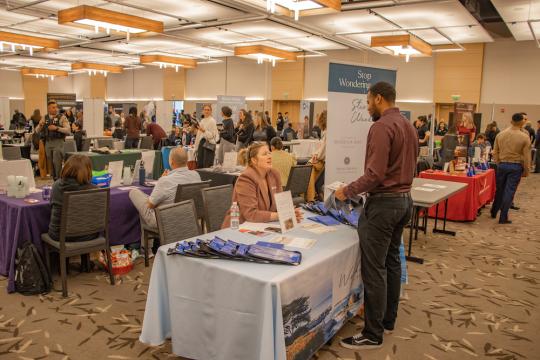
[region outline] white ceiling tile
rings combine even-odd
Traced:
[[[451,42],[438,32],[436,30],[432,29],[427,29],[429,30],[421,30],[411,31],[412,33],[423,40],[432,45],[436,45],[451,44]]]
[[[310,37],[305,37],[286,40],[286,43],[293,46],[303,49],[310,50],[333,50],[346,49],[347,47],[320,37],[316,36],[308,36]]]
[[[461,4],[458,0],[448,1],[428,3],[423,3],[411,5],[405,5],[375,9],[376,12],[388,19],[396,23],[403,28],[440,27],[474,25],[479,24],[476,20]]]
[[[176,32],[172,32],[171,35],[178,34],[184,36],[191,37],[198,40],[207,42],[211,44],[233,44],[242,42],[259,40],[259,38],[255,36],[250,36],[237,33],[233,31],[221,30],[217,28],[205,28],[203,29],[196,29]]]
[[[307,24],[316,27],[321,30],[327,31],[331,33],[356,32],[373,32],[385,30],[394,30],[396,27],[390,24],[379,17],[369,13],[367,10],[356,10],[332,14],[313,16],[309,16],[301,17],[299,22]]]
[[[385,36],[400,35],[404,35],[408,33],[404,31],[391,31],[393,32],[374,33],[356,34],[346,35],[346,37],[352,39],[361,43],[365,45],[370,46],[371,44],[371,37],[376,36]]]
[[[478,25],[479,26],[472,26],[441,28],[439,30],[449,37],[455,42],[462,43],[471,43],[492,42],[493,40],[491,37],[483,27]]]
[[[303,31],[298,30],[266,20],[262,20],[260,21],[256,21],[244,23],[239,23],[223,26],[223,28],[247,35],[268,39],[275,39],[294,38],[307,36],[309,34]]]
[[[504,21],[508,23],[518,21],[525,21],[533,19],[540,19],[540,0],[491,0],[494,5]]]

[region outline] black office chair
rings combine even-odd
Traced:
[[[154,149],[153,144],[153,140],[151,136],[142,136],[140,140],[140,144],[139,148],[142,149],[152,150]]]
[[[174,203],[192,199],[195,205],[197,217],[200,220],[204,220],[204,214],[205,216],[204,208],[204,204],[202,198],[201,190],[210,187],[211,180],[204,181],[195,183],[182,184],[178,185]]]
[[[226,214],[232,204],[233,185],[227,185],[217,186],[208,188],[204,188],[201,190],[205,213],[205,223],[207,232],[212,232],[220,229]]]
[[[304,197],[300,195],[307,193],[308,188],[312,170],[312,165],[297,165],[292,167],[290,172],[285,191],[290,191],[293,199],[293,204],[296,205],[305,202]]]

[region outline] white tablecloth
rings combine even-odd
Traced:
[[[292,151],[296,156],[298,158],[304,158],[311,157],[317,150],[321,140],[313,139],[299,139],[293,141],[294,145],[292,145]]]
[[[30,159],[23,159],[19,160],[0,160],[0,188],[7,189],[7,175],[26,176],[29,181],[29,188],[31,189],[35,188],[35,181],[31,163]]]
[[[188,358],[209,360],[216,359],[254,360],[283,359],[299,354],[298,359],[308,358],[341,328],[345,321],[357,312],[363,297],[363,287],[361,283],[358,239],[356,230],[343,224],[335,227],[336,231],[322,235],[315,235],[303,229],[296,229],[288,234],[300,237],[316,239],[317,243],[311,249],[301,250],[304,256],[300,266],[257,264],[223,260],[210,260],[185,257],[178,255],[166,256],[167,249],[173,244],[160,247],[153,266],[140,342],[156,345],[164,342],[166,338],[171,338],[174,353]],[[223,238],[248,243],[265,240],[262,238],[227,229],[199,236],[205,239],[218,235]]]

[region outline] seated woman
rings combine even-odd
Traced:
[[[278,215],[274,198],[274,194],[282,192],[282,186],[279,173],[274,169],[272,169],[272,159],[271,154],[266,143],[254,143],[246,149],[242,149],[241,153],[245,156],[247,165],[246,169],[242,173],[237,180],[234,188],[232,201],[238,204],[240,211],[240,223],[247,221],[260,223],[265,222],[278,221]],[[222,228],[226,228],[230,226],[230,215],[227,214],[223,223]],[[297,219],[301,219],[301,213],[297,209]]]
[[[317,124],[322,131],[322,138],[317,151],[313,154],[310,163],[313,166],[306,196],[306,200],[310,202],[314,201],[317,194],[316,187],[315,187],[317,179],[324,169],[325,164],[326,144],[327,113],[325,109],[319,116],[317,120]]]
[[[95,187],[91,184],[92,174],[92,165],[88,156],[75,154],[70,156],[62,169],[59,179],[53,183],[50,200],[51,208],[51,213],[48,234],[53,240],[59,241],[60,233],[60,226],[63,202],[63,196],[65,192],[84,190]],[[93,239],[98,235],[96,234],[81,236],[65,238],[69,242],[84,241]]]
[[[114,125],[114,130],[112,134],[112,137],[115,139],[123,140],[125,135],[125,131],[122,126],[121,120],[116,120],[115,124]]]

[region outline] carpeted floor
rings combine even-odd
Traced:
[[[325,347],[318,352],[318,359],[388,360],[393,359],[469,359],[481,358],[502,360],[521,359],[539,359],[540,329],[540,206],[540,175],[534,174],[521,183],[516,201],[521,210],[511,212],[512,225],[498,225],[490,216],[486,208],[475,223],[450,223],[448,227],[459,232],[455,238],[442,235],[421,236],[414,249],[414,254],[426,258],[424,265],[408,263],[410,281],[405,290],[405,299],[401,302],[396,332],[386,338],[382,349],[363,352],[356,352],[340,348],[338,339],[351,335],[361,328],[361,320],[356,318],[340,331],[331,346]],[[148,347],[138,342],[143,316],[150,271],[139,260],[135,269],[116,286],[109,286],[107,278],[102,272],[84,273],[72,272],[69,279],[70,298],[64,299],[57,293],[44,296],[25,297],[17,294],[8,295],[5,290],[6,280],[0,278],[0,359],[172,359],[169,342],[159,347]]]

